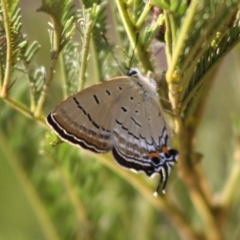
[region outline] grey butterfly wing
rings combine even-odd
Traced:
[[[146,91],[144,84],[141,81],[141,85],[136,84],[134,88],[124,93],[124,95],[119,101],[117,106],[115,118],[116,118],[113,128],[113,144],[114,142],[113,154],[118,163],[124,167],[133,169],[137,171],[143,171],[150,176],[158,170],[159,172],[162,165],[161,153],[163,147],[167,146],[169,139],[169,131],[162,113],[159,103],[159,99],[155,90],[150,90]]]
[[[69,142],[80,146],[86,149],[99,153],[103,153],[109,151],[112,147],[111,130],[113,114],[115,110],[114,106],[115,104],[121,96],[123,92],[130,88],[128,77],[120,77],[92,86],[83,90],[82,91],[71,96],[59,104],[47,117],[47,122],[58,134],[62,139]]]

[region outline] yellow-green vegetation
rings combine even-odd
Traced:
[[[240,179],[240,52],[239,46],[240,36],[240,9],[239,0],[208,1],[198,0],[187,1],[155,0],[116,0],[110,1],[84,0],[80,1],[56,0],[29,1],[24,0],[0,0],[0,239],[13,240],[44,239],[48,240],[61,239],[92,239],[137,240],[166,239],[211,240],[240,239],[239,185]],[[152,196],[158,179],[150,180],[144,175],[137,175],[122,169],[114,162],[111,155],[96,155],[65,143],[61,143],[46,125],[45,118],[49,111],[67,96],[88,86],[122,74],[120,68],[136,66],[145,74],[149,71],[159,74],[163,71],[158,64],[162,57],[156,49],[156,37],[160,28],[165,44],[166,57],[168,68],[161,81],[159,91],[164,98],[161,103],[169,114],[169,119],[173,133],[172,147],[178,149],[179,155],[178,163],[173,168],[165,194],[156,198]],[[109,40],[107,45],[102,34]],[[119,64],[113,59],[112,51]]]

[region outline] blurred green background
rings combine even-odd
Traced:
[[[67,144],[52,148],[47,144],[45,136],[48,131],[35,122],[21,115],[0,99],[0,225],[0,240],[77,239],[167,239],[175,240],[180,238],[166,215],[158,211],[130,185],[125,181],[93,158],[89,159],[85,152]],[[237,141],[232,117],[240,117],[240,49],[238,45],[226,57],[218,67],[213,85],[206,103],[206,107],[196,140],[196,150],[204,155],[202,163],[213,192],[221,191],[233,164]],[[21,0],[23,29],[31,41],[35,40],[39,41],[42,47],[35,59],[37,65],[49,65],[50,58],[47,25],[49,20],[47,14],[35,12],[42,2]],[[227,227],[227,235],[235,239],[240,235],[240,220],[239,197],[240,192],[236,189],[236,200],[232,206]],[[171,176],[172,190],[177,191],[185,201],[186,216],[194,214],[190,212],[192,208],[184,193],[185,188],[178,180],[176,165]],[[11,96],[17,99],[24,99],[27,91],[25,83],[18,82],[19,87],[11,89]],[[61,95],[54,90],[45,109],[46,114],[60,101]],[[58,72],[55,79],[59,77]],[[136,174],[137,178],[142,176]]]

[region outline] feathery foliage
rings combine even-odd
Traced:
[[[230,77],[224,81],[223,92],[212,94],[219,80],[214,78],[218,71],[218,67],[230,53],[240,51],[236,47],[240,40],[240,6],[238,0],[210,1],[188,0],[180,1],[156,0],[151,1],[133,0],[97,1],[97,0],[74,2],[67,0],[42,0],[42,4],[34,14],[46,13],[49,18],[49,29],[38,29],[43,32],[49,32],[50,54],[50,65],[38,66],[36,59],[42,50],[37,40],[31,43],[28,38],[27,26],[33,23],[24,20],[24,10],[27,6],[18,1],[0,0],[0,151],[1,155],[0,166],[0,192],[4,197],[0,199],[0,236],[4,239],[149,239],[181,239],[208,240],[239,239],[239,228],[238,203],[240,196],[237,189],[240,178],[240,127],[239,113],[238,109],[227,126],[221,121],[223,117],[215,117],[213,127],[209,127],[204,130],[199,123],[206,121],[203,113],[209,113],[212,118],[218,109],[223,111],[222,116],[229,117],[228,109],[234,105],[239,109],[237,99],[239,83],[239,68],[235,72],[227,71]],[[58,104],[60,100],[81,89],[119,74],[119,66],[137,63],[143,72],[159,72],[158,61],[164,57],[160,54],[153,54],[159,29],[164,37],[167,63],[166,80],[161,80],[163,96],[169,100],[168,109],[173,113],[169,117],[174,135],[173,143],[180,152],[178,163],[171,175],[166,196],[152,197],[153,185],[146,178],[123,170],[108,155],[100,156],[59,142],[55,134],[46,133],[45,113]],[[213,97],[217,104],[208,111],[207,96]],[[198,151],[202,144],[210,149],[210,155]],[[232,129],[224,135],[216,135],[227,127]],[[240,62],[239,54],[227,67]],[[233,98],[236,103],[224,106]],[[118,54],[115,61],[110,51]],[[232,85],[232,94],[225,94]],[[109,40],[109,46],[105,41],[102,34]],[[219,139],[222,145],[213,145]],[[12,232],[13,224],[16,231],[19,235]]]

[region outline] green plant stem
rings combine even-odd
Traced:
[[[192,148],[191,144],[193,137],[192,133],[187,130],[184,125],[181,119],[180,113],[181,113],[178,105],[179,99],[178,85],[173,82],[169,82],[169,98],[172,105],[175,116],[175,127],[179,140],[179,153],[180,151],[179,168],[180,176],[187,184],[191,198],[199,214],[203,220],[205,224],[206,232],[205,232],[209,239],[214,239],[218,240],[221,239],[221,234],[216,223],[216,220],[213,215],[211,211],[211,205],[206,197],[201,185],[200,184],[201,180],[198,175],[196,177],[194,167],[192,166],[191,159]]]
[[[142,25],[145,23],[146,19],[146,18],[148,15],[152,7],[152,2],[150,1],[148,1],[145,5],[144,9],[142,13],[138,19],[135,26],[136,26],[137,29],[141,29]]]
[[[2,5],[2,9],[3,13],[5,33],[7,45],[6,62],[5,74],[2,87],[1,85],[0,88],[0,94],[2,98],[6,98],[8,94],[8,89],[10,80],[11,70],[11,64],[12,50],[11,25],[10,20],[8,15],[7,2],[8,1],[2,0],[1,1]]]
[[[217,224],[218,220],[216,215],[215,215],[213,210],[214,208],[213,204],[208,198],[203,188],[202,181],[203,176],[199,175],[198,167],[193,164],[191,160],[191,155],[193,146],[192,145],[193,133],[189,130],[182,126],[178,133],[179,139],[179,146],[180,158],[178,162],[179,163],[178,167],[180,176],[187,185],[190,196],[196,209],[204,224],[205,232],[207,239],[214,239],[218,240],[222,239],[222,233],[219,228]]]
[[[129,172],[120,168],[117,164],[108,157],[104,155],[99,155],[98,158],[102,163],[119,175],[126,181],[129,183],[140,193],[156,208],[160,211],[166,212],[164,213],[168,216],[174,224],[177,230],[185,235],[187,239],[196,240],[200,240],[199,234],[192,229],[190,222],[186,218],[184,213],[175,205],[171,199],[165,196],[154,197],[152,189],[149,189],[145,182],[141,181],[136,176]],[[89,154],[96,157],[95,153],[87,152]]]
[[[85,78],[85,74],[87,66],[87,61],[89,50],[89,46],[91,38],[91,35],[93,24],[92,20],[91,22],[90,20],[87,24],[84,35],[84,39],[82,51],[81,64],[80,71],[79,84],[78,91],[79,91],[84,88],[85,83],[86,79]]]
[[[174,46],[175,45],[177,41],[176,34],[176,25],[174,15],[170,12],[168,12],[168,19],[170,27],[171,35],[171,41],[172,41],[170,46],[171,50],[171,59],[173,56],[172,57]]]
[[[113,20],[112,24],[113,26],[117,26],[118,25],[117,14],[115,14],[116,9],[116,5],[115,5],[114,1],[110,1],[110,7],[111,15]],[[121,37],[120,31],[117,30],[119,29],[113,28],[112,31],[114,31],[114,36],[115,36],[114,38],[116,42],[116,45],[121,46],[123,46],[123,41]]]
[[[174,42],[169,42],[170,46],[175,46],[171,59],[170,63],[168,58],[168,60],[169,68],[166,75],[167,79],[167,80],[169,83],[174,81],[176,82],[180,81],[180,76],[179,75],[174,73],[176,69],[177,64],[182,51],[185,45],[186,37],[191,29],[190,28],[192,24],[193,19],[194,19],[199,1],[197,0],[193,0],[190,5],[187,11],[186,17],[185,18],[185,22],[176,41]]]
[[[28,65],[24,63],[23,62],[23,66],[26,77],[28,79],[29,87],[30,104],[30,111],[33,112],[35,111],[36,106],[36,102],[33,88],[31,83],[28,69]]]
[[[164,11],[165,20],[166,28],[165,38],[166,40],[166,54],[167,62],[170,63],[171,63],[172,59],[172,42],[173,42],[171,33],[170,28],[171,30],[170,24],[169,13],[168,15],[167,11]]]
[[[230,207],[234,199],[234,197],[236,194],[236,189],[238,189],[240,180],[240,143],[238,143],[238,146],[235,155],[235,159],[234,163],[232,167],[232,171],[230,172],[229,177],[225,185],[223,191],[222,189],[221,198],[219,204],[225,209]]]
[[[25,194],[30,204],[30,207],[33,209],[44,234],[47,240],[58,240],[59,238],[52,223],[49,219],[46,209],[41,202],[34,188],[30,182],[24,171],[19,163],[19,161],[16,156],[17,155],[14,155],[11,149],[8,149],[8,145],[6,144],[7,140],[4,137],[1,130],[0,131],[0,142],[1,154],[5,156],[13,172],[15,172],[15,175]]]
[[[41,93],[41,95],[38,102],[34,116],[37,118],[41,115],[42,109],[44,105],[46,100],[49,87],[50,83],[52,80],[56,66],[60,49],[60,38],[58,30],[56,26],[58,26],[57,21],[56,23],[54,18],[53,17],[54,28],[54,32],[53,30],[54,36],[53,47],[52,54],[52,58],[51,63],[47,77]]]
[[[136,55],[137,55],[140,62],[145,73],[148,71],[153,71],[152,65],[151,64],[149,55],[142,46],[141,44],[141,40],[138,38],[139,40],[136,45],[136,42],[138,31],[131,20],[127,10],[127,4],[122,0],[116,0],[117,7],[123,23],[127,34],[133,49],[136,49]]]
[[[131,6],[134,2],[134,0],[130,0],[126,1],[127,6]]]
[[[28,108],[12,99],[7,96],[7,97],[3,99],[3,100],[11,106],[16,110],[29,118],[33,119],[37,121],[42,125],[45,127],[47,127],[45,120],[46,119],[42,116],[35,117],[33,114]]]
[[[64,99],[68,97],[67,84],[67,78],[65,66],[63,53],[61,51],[60,56],[60,65],[61,65],[60,67],[62,82],[63,100]]]
[[[200,166],[195,165],[192,161],[191,157],[193,150],[193,138],[195,135],[195,131],[190,128],[183,126],[180,130],[179,139],[180,146],[179,147],[180,154],[179,165],[178,164],[180,176],[186,184],[187,184],[190,196],[195,207],[204,224],[205,233],[208,239],[214,239],[218,240],[222,239],[222,234],[221,229],[219,229],[217,216],[213,210],[215,206],[212,201],[212,196],[208,197],[209,195],[206,189],[202,183],[204,177],[199,170]]]
[[[102,81],[104,79],[101,79],[101,72],[100,74],[101,70],[100,69],[98,57],[95,44],[94,45],[94,41],[95,40],[91,39],[90,44],[90,51],[91,57],[92,55],[90,62],[91,60],[91,69],[92,69],[95,71],[92,73],[94,78],[94,82],[98,83]]]
[[[191,161],[193,132],[189,131],[184,125],[181,118],[181,112],[179,106],[179,87],[178,83],[180,80],[180,76],[175,71],[182,49],[183,50],[187,34],[190,30],[191,23],[193,19],[197,9],[198,1],[192,1],[187,13],[184,24],[180,32],[178,39],[175,39],[174,32],[167,32],[168,54],[167,52],[168,59],[169,69],[166,76],[169,84],[169,99],[172,105],[173,111],[175,115],[175,127],[179,140],[179,150],[180,154],[179,165],[179,172],[181,177],[188,186],[190,195],[193,202],[199,214],[203,220],[206,229],[205,234],[211,239],[221,239],[221,234],[216,223],[216,219],[211,210],[211,203],[206,197],[199,181],[200,179],[195,174],[196,171]],[[171,28],[174,24],[174,20],[171,16],[167,16],[167,26]],[[175,50],[176,51],[172,52],[171,46],[175,46]]]

